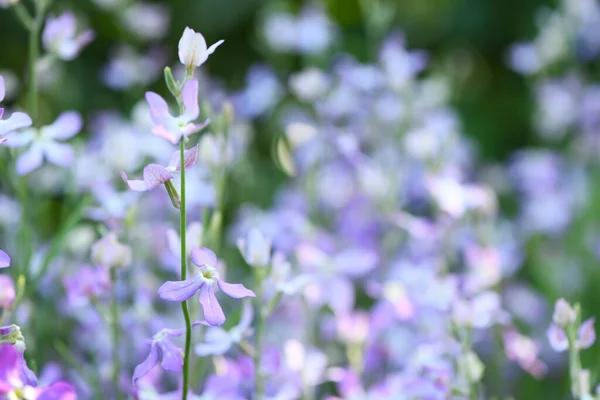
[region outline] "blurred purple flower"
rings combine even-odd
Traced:
[[[238,324],[227,331],[220,327],[212,327],[207,330],[204,337],[205,342],[196,345],[195,349],[196,355],[203,357],[209,355],[221,355],[226,353],[235,344],[240,343],[243,339],[251,334],[251,326],[253,319],[253,309],[250,302],[245,301],[243,307],[241,318]]]
[[[262,267],[264,268],[269,266],[271,257],[271,239],[267,237],[257,228],[253,228],[247,233],[246,237],[239,238],[236,243],[239,250],[247,264],[253,267]]]
[[[10,258],[7,253],[0,249],[0,268],[6,268],[10,266],[11,259]]]
[[[83,122],[82,118],[79,113],[72,111],[62,113],[51,125],[48,125],[38,129],[32,128],[17,134],[10,135],[7,144],[10,147],[23,147],[30,144],[28,149],[18,157],[16,164],[16,170],[19,175],[25,175],[40,167],[42,165],[44,157],[51,163],[63,167],[67,167],[71,165],[74,159],[74,152],[71,146],[61,142],[71,138],[80,132],[82,128]]]
[[[246,77],[246,87],[240,92],[234,95],[234,102],[235,108],[242,116],[250,119],[259,117],[268,112],[276,105],[283,95],[283,91],[281,85],[272,69],[264,65],[256,65],[251,67]]]
[[[218,326],[223,324],[226,318],[220,305],[215,295],[214,288],[215,284],[228,296],[234,298],[255,297],[255,294],[241,284],[231,284],[219,279],[219,275],[216,268],[217,262],[217,257],[213,251],[204,247],[197,247],[192,250],[191,257],[194,264],[200,267],[200,271],[190,278],[183,281],[169,281],[163,284],[158,290],[158,294],[163,300],[179,302],[185,301],[194,295],[198,290],[200,291],[199,300],[203,308],[206,321],[212,326]]]
[[[169,9],[163,5],[148,3],[134,3],[127,8],[122,15],[122,19],[123,23],[129,31],[133,33],[143,40],[156,40],[164,37],[169,26]]]
[[[64,278],[63,282],[69,301],[75,303],[84,302],[102,297],[108,293],[111,285],[109,275],[107,269],[99,266],[95,267],[87,266],[83,266],[77,270],[75,274]]]
[[[0,108],[0,136],[4,135],[13,131],[17,129],[24,128],[29,126],[33,123],[31,119],[27,114],[20,112],[16,112],[11,115],[8,119],[2,121],[2,117],[4,113],[4,108]],[[4,79],[0,74],[0,103],[4,100],[6,92]],[[8,139],[4,138],[0,138],[0,143],[4,142]]]
[[[16,297],[16,293],[14,283],[11,277],[3,274],[4,275],[0,275],[0,308],[7,309],[11,307]]]
[[[65,12],[58,17],[52,16],[48,17],[42,36],[42,43],[47,51],[55,54],[60,58],[67,61],[73,60],[80,53],[81,49],[91,42],[94,38],[94,34],[92,30],[87,30],[77,35],[77,21],[75,15],[70,12]]]
[[[159,95],[153,92],[146,92],[146,99],[150,107],[150,112],[154,125],[152,132],[156,135],[164,138],[168,140],[173,144],[177,144],[181,139],[199,131],[208,125],[209,119],[201,124],[197,124],[191,123],[199,117],[198,92],[198,82],[195,78],[186,82],[182,90],[182,99],[184,107],[184,113],[175,118],[170,114],[167,102]]]
[[[579,349],[586,349],[590,347],[594,344],[596,337],[594,326],[595,321],[595,317],[592,317],[582,323],[578,330],[577,337],[575,342],[575,346]]]

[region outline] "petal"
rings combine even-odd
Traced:
[[[250,328],[252,324],[254,311],[252,305],[250,301],[244,301],[242,313],[240,320],[237,327],[241,332],[245,332]]]
[[[253,291],[246,288],[241,284],[231,284],[221,280],[218,280],[217,282],[220,289],[226,294],[230,297],[237,299],[247,297],[256,297]]]
[[[143,180],[128,180],[128,178],[125,172],[121,172],[121,176],[124,181],[126,182],[130,189],[140,192],[145,191],[147,190],[146,185]]]
[[[223,324],[226,319],[222,309],[214,293],[214,285],[205,284],[201,287],[199,299],[203,309],[205,320],[212,326],[218,326]]]
[[[81,131],[83,124],[83,120],[80,114],[74,111],[63,112],[50,126],[42,128],[42,135],[47,138],[58,140],[67,140],[74,136]]]
[[[341,278],[332,281],[325,285],[324,289],[328,298],[328,303],[333,311],[342,313],[351,311],[354,305],[355,297],[354,288],[350,280]]]
[[[554,324],[551,324],[547,332],[548,341],[552,349],[557,352],[562,352],[566,350],[569,346],[568,340],[566,335],[563,329]]]
[[[219,40],[208,48],[207,51],[208,55],[213,54],[217,47],[219,47],[223,42],[224,44],[224,40]]]
[[[16,164],[16,170],[19,175],[25,175],[40,167],[43,162],[43,153],[42,148],[38,145],[34,144],[32,147],[20,156],[18,158]]]
[[[219,327],[213,327],[206,332],[205,337],[205,343],[201,343],[196,346],[195,349],[196,354],[201,357],[209,355],[221,355],[226,353],[231,348],[232,342],[230,335],[223,329]]]
[[[190,149],[184,152],[184,167],[187,171],[192,165],[194,165],[197,160],[198,148],[198,144]],[[172,153],[167,166],[167,169],[171,171],[177,171],[177,172],[181,171],[180,154],[179,150]]]
[[[133,375],[132,382],[135,386],[137,381],[138,380],[145,375],[157,364],[158,360],[158,351],[157,346],[153,344],[151,347],[150,352],[147,358],[143,362],[136,366]]]
[[[215,253],[211,250],[205,247],[194,247],[191,252],[191,258],[194,264],[199,267],[206,266],[217,267],[217,257]]]
[[[192,79],[187,81],[182,90],[182,98],[184,106],[185,111],[181,118],[185,123],[193,121],[198,118],[199,114],[198,95],[198,80]]]
[[[47,158],[50,163],[63,167],[67,167],[72,164],[75,156],[72,146],[68,144],[56,142],[47,142],[44,146],[44,151]]]
[[[176,134],[167,130],[165,126],[161,124],[157,125],[152,128],[152,133],[157,136],[161,137],[169,141],[174,144],[178,144],[180,137],[181,139],[181,133]]]
[[[182,350],[175,345],[168,339],[163,339],[157,343],[157,344],[161,351],[162,360],[161,363],[162,368],[168,371],[178,371],[182,369],[184,361],[182,355]]]
[[[0,249],[0,268],[6,268],[10,266],[10,262],[11,260],[7,253]]]
[[[351,248],[338,253],[334,258],[334,262],[338,273],[354,278],[357,278],[363,276],[375,268],[379,260],[378,254],[371,250],[356,248]]]
[[[210,119],[206,119],[203,123],[199,124],[191,124],[193,123],[188,124],[182,129],[183,133],[186,137],[198,132],[203,129],[210,124]]]
[[[24,131],[16,133],[15,131],[7,136],[8,141],[7,146],[12,148],[16,148],[23,147],[30,143],[36,134],[36,130],[32,129],[29,129]],[[7,121],[0,121],[0,131],[3,129],[2,124]]]
[[[182,302],[193,296],[199,288],[200,289],[203,285],[204,281],[200,279],[198,274],[192,277],[183,281],[169,281],[165,283],[159,288],[158,293],[159,297],[164,300],[171,301]]]
[[[0,344],[0,360],[2,360],[2,363],[0,363],[0,382],[7,381],[9,377],[14,377],[19,375],[19,353],[12,345],[8,344]]]
[[[143,173],[143,179],[147,190],[150,190],[172,179],[173,179],[173,175],[163,167],[159,165],[155,164],[150,164],[144,168]]]
[[[586,349],[592,346],[595,341],[596,337],[594,326],[595,318],[592,317],[581,324],[578,330],[577,341],[577,346],[581,349]]]
[[[42,388],[36,400],[76,400],[77,396],[75,391],[72,385],[66,382],[62,381],[58,381],[46,387]]]
[[[152,119],[155,124],[162,124],[166,120],[172,118],[170,114],[167,102],[159,95],[153,92],[146,92],[145,97],[150,107],[150,111]]]
[[[9,118],[0,121],[0,136],[18,129],[27,127],[32,125],[32,121],[30,117],[26,114],[21,112],[14,112]]]
[[[5,86],[4,79],[0,74],[0,102],[4,100],[5,96]]]

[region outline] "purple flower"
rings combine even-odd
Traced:
[[[0,268],[6,268],[10,266],[10,262],[11,260],[9,256],[4,251],[0,249]]]
[[[217,47],[221,45],[224,41],[220,40],[209,47],[208,47],[202,34],[196,33],[193,29],[186,27],[179,42],[178,51],[180,62],[187,67],[198,67],[204,63],[208,59],[209,55],[213,54]]]
[[[108,293],[110,286],[110,278],[107,270],[102,267],[83,266],[72,276],[65,277],[63,281],[66,292],[71,302],[80,302],[101,297]]]
[[[55,54],[60,58],[67,61],[73,60],[80,53],[81,49],[91,42],[94,38],[94,34],[92,30],[87,30],[77,35],[77,22],[73,13],[66,12],[57,17],[51,16],[47,19],[45,28],[42,35],[42,42],[44,47],[47,51]]]
[[[271,252],[271,239],[267,237],[257,228],[251,228],[246,237],[239,238],[237,241],[237,246],[247,264],[253,267],[266,267],[270,264]]]
[[[135,368],[132,380],[134,386],[139,379],[145,375],[159,362],[159,358],[161,358],[161,364],[162,368],[168,371],[178,371],[182,369],[183,365],[182,349],[176,346],[169,338],[179,336],[185,331],[182,329],[163,329],[155,334],[150,341],[150,352],[147,358]]]
[[[0,108],[0,136],[4,135],[17,129],[27,127],[32,124],[31,118],[27,114],[20,112],[16,112],[11,115],[8,119],[2,121],[2,117],[4,112],[4,108]],[[5,94],[5,86],[4,79],[0,74],[0,102],[4,100]],[[0,143],[4,142],[8,139],[4,138],[0,138]]]
[[[215,284],[227,295],[233,298],[255,297],[255,294],[241,284],[230,284],[220,279],[216,269],[217,261],[217,257],[213,251],[204,247],[199,247],[192,249],[191,257],[194,264],[200,267],[200,271],[190,278],[183,281],[170,281],[165,283],[159,288],[158,293],[163,300],[181,302],[185,301],[191,297],[198,291],[200,291],[199,300],[202,306],[205,318],[209,325],[214,326],[222,325],[226,319],[222,309],[215,295]]]
[[[554,323],[561,327],[565,327],[573,323],[576,319],[576,312],[565,299],[561,298],[556,301],[552,319]]]
[[[582,323],[578,330],[577,337],[575,342],[575,346],[579,349],[586,349],[592,346],[595,341],[596,337],[594,327],[595,319],[596,318],[592,317]]]
[[[234,344],[239,343],[247,336],[249,336],[253,317],[253,310],[250,302],[244,302],[241,318],[239,324],[227,331],[226,331],[220,327],[213,327],[207,330],[204,338],[206,342],[198,344],[195,349],[197,355],[201,356],[225,354]]]
[[[132,190],[141,192],[151,190],[161,185],[174,178],[172,172],[181,172],[180,163],[180,158],[179,151],[175,151],[171,156],[167,166],[165,167],[155,164],[151,164],[145,167],[143,171],[143,180],[129,180],[125,172],[121,172],[121,175],[124,180]],[[194,147],[184,152],[184,166],[187,171],[197,160],[198,146],[194,146]]]
[[[153,92],[147,92],[145,97],[150,107],[150,112],[152,120],[154,124],[152,131],[155,135],[165,138],[174,144],[178,143],[181,139],[199,131],[209,124],[208,120],[201,124],[197,124],[191,123],[199,117],[198,92],[198,82],[195,78],[186,82],[182,90],[182,99],[184,106],[184,113],[179,116],[175,117],[170,114],[167,102],[159,95]]]
[[[30,144],[30,148],[18,157],[16,165],[16,169],[19,175],[25,175],[40,167],[45,156],[50,163],[63,167],[69,167],[74,159],[74,152],[71,146],[62,142],[76,135],[82,129],[83,121],[78,112],[70,111],[62,114],[50,125],[37,129],[28,129],[18,134],[14,134],[10,136],[7,145],[11,147],[22,147]]]
[[[562,352],[568,349],[569,345],[568,339],[565,332],[563,328],[560,327],[555,324],[551,324],[547,332],[547,337],[550,345],[553,350],[557,352]]]
[[[15,288],[13,281],[10,276],[6,275],[0,275],[0,308],[7,309],[11,307],[16,297],[16,293]]]

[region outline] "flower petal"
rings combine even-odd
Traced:
[[[79,113],[74,111],[63,112],[50,126],[42,128],[42,135],[47,138],[58,140],[65,140],[69,139],[77,134],[81,131],[83,124],[83,119]]]
[[[5,86],[4,79],[0,74],[0,102],[4,100],[5,96]]]
[[[143,362],[136,366],[133,375],[132,382],[135,386],[137,381],[138,380],[149,372],[158,362],[158,349],[156,345],[152,343],[151,347],[150,352],[147,358]]]
[[[40,167],[43,162],[43,152],[41,146],[34,144],[30,149],[25,152],[17,159],[16,166],[16,170],[19,175],[25,175]]]
[[[144,168],[143,173],[143,179],[146,186],[146,190],[150,190],[172,179],[173,179],[173,175],[163,167],[157,164],[150,164]]]
[[[18,129],[28,127],[32,125],[32,121],[30,117],[26,114],[21,112],[14,112],[9,118],[0,121],[0,136]],[[30,136],[33,137],[33,135]]]
[[[550,345],[553,350],[557,352],[563,352],[569,347],[569,343],[566,335],[563,329],[558,326],[554,324],[551,324],[547,332],[547,337]]]
[[[224,40],[219,40],[208,48],[207,51],[208,55],[209,55],[213,54],[217,47],[219,47],[223,42],[224,44]]]
[[[125,172],[121,172],[121,176],[124,181],[126,182],[130,189],[140,192],[145,191],[147,190],[146,185],[143,180],[128,180],[128,178]]]
[[[185,111],[181,118],[184,123],[188,123],[197,119],[199,115],[198,94],[198,80],[194,79],[189,79],[191,80],[187,81],[182,90],[182,99],[184,106]]]
[[[256,297],[253,291],[246,288],[241,284],[231,284],[221,280],[218,280],[217,282],[220,289],[226,294],[230,297],[237,299],[247,297]]]
[[[164,300],[171,301],[182,302],[193,296],[197,290],[203,286],[204,281],[200,279],[198,274],[192,277],[183,281],[170,281],[166,282],[159,288],[158,293],[159,297]]]
[[[36,400],[76,400],[77,396],[75,391],[72,385],[63,381],[59,381],[52,384],[41,389]]]
[[[191,258],[194,264],[199,267],[206,266],[217,267],[217,257],[215,253],[211,250],[205,247],[194,247],[191,252]]]
[[[189,149],[184,152],[184,167],[187,171],[192,165],[194,165],[197,159],[198,149],[198,145],[197,145]],[[179,150],[172,153],[170,158],[166,169],[170,171],[181,172],[180,154]]]
[[[226,319],[222,309],[215,295],[214,290],[214,285],[205,284],[201,287],[199,299],[203,309],[205,320],[212,326],[219,326],[223,324]]]
[[[184,363],[182,355],[182,350],[175,345],[168,339],[164,339],[156,343],[160,349],[162,358],[161,364],[162,368],[168,371],[178,371],[182,369]]]
[[[594,326],[595,321],[595,317],[592,317],[582,323],[578,330],[577,341],[577,346],[581,349],[586,349],[592,346],[595,341],[596,337]]]
[[[167,102],[159,95],[153,92],[146,92],[145,97],[150,107],[150,111],[152,119],[155,124],[163,124],[165,120],[172,118],[170,114]]]
[[[56,165],[63,167],[68,167],[72,164],[75,157],[73,149],[71,145],[63,143],[55,142],[47,142],[44,146],[44,152],[49,162]]]
[[[6,253],[2,250],[0,250],[0,268],[6,268],[10,266],[10,262],[11,260],[7,253]]]
[[[229,334],[223,329],[219,327],[214,327],[206,331],[205,338],[205,343],[201,343],[196,346],[195,349],[196,354],[201,357],[209,355],[221,355],[226,353],[232,346],[233,342]]]

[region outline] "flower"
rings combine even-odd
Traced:
[[[184,107],[184,113],[177,117],[174,117],[170,114],[167,102],[159,95],[153,92],[147,92],[145,97],[150,107],[150,112],[152,120],[154,124],[152,131],[155,135],[165,138],[174,144],[178,143],[181,139],[199,131],[208,125],[209,119],[201,124],[193,124],[192,121],[196,120],[199,116],[198,93],[198,82],[195,78],[186,82],[182,90],[182,99]]]
[[[200,291],[199,300],[202,306],[205,318],[209,325],[214,326],[222,325],[226,319],[222,309],[216,298],[214,290],[215,284],[227,295],[233,298],[255,297],[255,293],[246,288],[241,284],[230,284],[220,279],[216,269],[217,261],[217,257],[213,251],[203,246],[192,249],[191,257],[194,264],[200,267],[200,271],[190,278],[183,281],[169,281],[163,284],[158,290],[158,294],[163,300],[181,302],[185,301],[191,297],[198,291]]]
[[[195,347],[195,351],[198,356],[217,355],[225,354],[234,344],[239,343],[247,336],[249,336],[251,332],[250,330],[253,318],[253,310],[251,304],[248,302],[244,302],[241,319],[239,323],[228,331],[225,330],[220,327],[213,327],[207,330],[205,336],[205,343],[200,343]]]
[[[557,325],[561,327],[565,327],[573,323],[576,319],[576,312],[569,304],[565,299],[561,298],[556,301],[553,316],[553,322]]]
[[[11,260],[7,253],[0,249],[0,268],[6,268],[10,266],[10,262]]]
[[[575,342],[575,346],[579,349],[586,349],[592,346],[595,341],[596,337],[594,327],[595,319],[596,318],[592,317],[582,323],[578,329],[577,338]]]
[[[269,265],[271,256],[271,239],[266,237],[258,228],[252,228],[248,233],[246,238],[239,238],[237,241],[237,247],[248,264],[253,267],[266,267]]]
[[[26,130],[18,134],[14,134],[10,136],[7,145],[11,147],[22,147],[30,144],[30,148],[18,157],[16,165],[16,170],[19,175],[25,175],[40,167],[45,156],[50,163],[63,167],[69,167],[74,159],[74,152],[71,146],[61,142],[74,136],[82,130],[83,120],[79,113],[73,111],[69,111],[61,114],[52,124],[38,129],[32,128]]]
[[[1,119],[4,112],[4,108],[0,108],[0,136],[1,136],[20,128],[24,128],[29,126],[33,123],[31,119],[27,114],[20,112],[16,112],[11,115],[8,119],[4,120]],[[4,100],[6,92],[5,87],[4,79],[0,74],[0,102]],[[0,138],[0,143],[1,143],[7,140],[6,138]]]
[[[175,151],[171,156],[167,166],[165,167],[155,164],[151,164],[145,167],[143,171],[143,180],[129,180],[125,172],[121,172],[121,177],[133,191],[146,191],[151,190],[162,184],[174,178],[172,172],[181,172],[180,155],[179,151]],[[198,150],[198,146],[194,146],[194,147],[184,152],[184,166],[187,171],[196,162]]]
[[[202,34],[196,33],[193,29],[186,27],[179,42],[178,50],[179,58],[182,64],[189,68],[201,66],[216,49],[220,45],[224,42],[224,40],[220,40],[207,48],[206,42]]]
[[[42,42],[44,47],[47,51],[55,54],[60,58],[67,61],[73,60],[78,55],[82,48],[88,44],[94,39],[94,35],[93,31],[87,30],[76,36],[77,22],[73,13],[69,12],[65,12],[57,17],[51,16],[47,19],[45,28],[42,35]]]
[[[10,276],[4,275],[0,275],[0,308],[9,309],[12,305],[16,297],[16,293],[15,288],[13,281]]]
[[[108,268],[120,268],[128,266],[131,262],[132,258],[132,251],[130,246],[119,243],[115,232],[110,232],[92,246],[91,251],[91,257],[93,262],[98,265]]]
[[[106,269],[102,267],[83,266],[73,275],[64,278],[63,283],[69,299],[72,302],[85,302],[89,299],[95,299],[103,296],[107,294],[110,288],[110,278]]]

